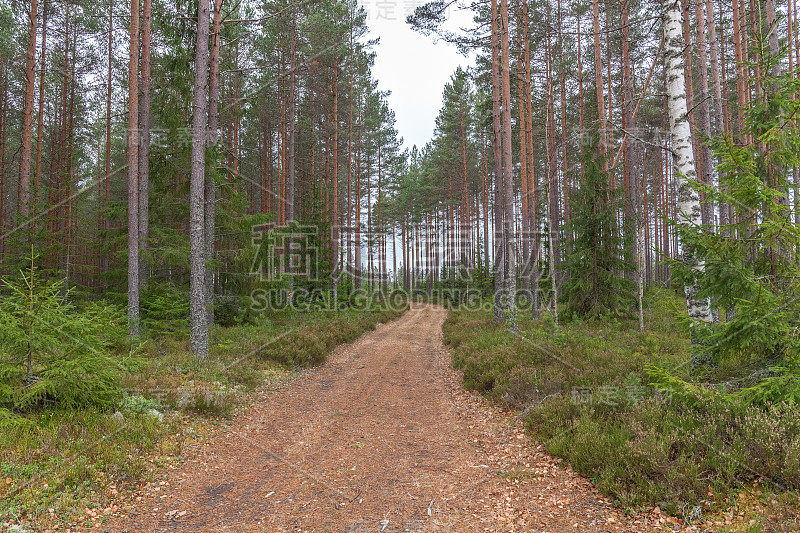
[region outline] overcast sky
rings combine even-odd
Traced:
[[[399,133],[404,139],[404,146],[409,148],[415,144],[420,148],[431,139],[437,115],[441,105],[443,87],[458,66],[466,67],[473,64],[473,59],[461,56],[453,46],[440,41],[434,44],[433,37],[425,37],[413,31],[405,21],[406,16],[425,0],[358,0],[368,13],[367,23],[371,30],[370,37],[380,37],[380,43],[375,49],[377,55],[373,72],[379,83],[379,89],[392,91],[388,101],[391,108],[395,111]],[[452,11],[448,17],[448,27],[452,29],[469,26],[471,15],[466,12]]]

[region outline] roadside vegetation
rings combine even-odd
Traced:
[[[640,333],[636,319],[601,315],[598,319],[583,320],[564,314],[557,330],[548,315],[542,320],[519,319],[520,333],[517,337],[495,322],[489,309],[452,310],[443,326],[445,342],[453,349],[453,366],[462,371],[465,386],[516,412],[534,440],[555,456],[563,458],[623,508],[640,511],[656,507],[691,523],[722,515],[739,501],[747,501],[748,515],[758,522],[746,525],[777,531],[790,531],[797,527],[797,491],[800,487],[800,420],[794,403],[777,402],[755,405],[732,392],[746,388],[746,381],[713,387],[704,383],[726,382],[743,362],[729,362],[702,377],[702,385],[690,375],[690,344],[688,328],[674,316],[685,311],[685,302],[669,288],[647,293],[646,332]],[[672,389],[662,383],[666,373],[674,380]]]
[[[688,182],[682,185],[683,201],[696,201],[696,210],[667,221],[680,237],[682,258],[660,256],[670,268],[670,279],[646,288],[640,268],[633,284],[636,251],[641,262],[641,231],[631,233],[617,215],[624,207],[624,195],[614,187],[590,140],[583,154],[583,188],[571,198],[572,217],[568,229],[574,238],[562,260],[563,278],[560,294],[550,255],[548,279],[532,281],[545,289],[545,310],[533,305],[538,320],[521,318],[511,327],[490,310],[453,310],[444,326],[444,339],[453,349],[453,365],[464,372],[464,384],[519,412],[529,432],[551,454],[562,457],[625,508],[638,510],[657,507],[692,524],[713,517],[735,510],[739,520],[753,513],[745,528],[750,531],[797,531],[800,481],[800,293],[800,230],[786,200],[788,192],[798,190],[783,170],[798,165],[798,134],[785,117],[800,110],[793,98],[799,84],[793,73],[772,69],[779,56],[761,57],[765,90],[743,116],[742,129],[764,145],[739,143],[726,134],[709,141],[721,187]],[[700,207],[729,204],[741,212],[714,227],[700,220]]]
[[[160,471],[180,463],[185,449],[202,441],[209,431],[246,406],[252,392],[288,378],[301,369],[323,363],[333,347],[350,341],[403,313],[405,303],[395,297],[392,307],[383,300],[365,298],[357,308],[346,308],[333,312],[305,312],[290,308],[254,313],[235,305],[241,318],[236,325],[211,328],[211,357],[202,363],[190,353],[188,327],[176,327],[175,321],[185,321],[188,298],[177,289],[163,289],[143,302],[150,333],[132,341],[128,338],[124,310],[115,305],[95,303],[75,307],[61,283],[43,281],[33,268],[17,277],[5,279],[0,314],[0,351],[3,355],[0,380],[0,522],[8,526],[17,523],[44,526],[92,525],[108,514],[143,482],[154,480]]]

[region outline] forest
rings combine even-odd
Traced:
[[[632,513],[655,506],[689,524],[729,508],[744,486],[759,529],[789,532],[800,485],[800,380],[800,44],[796,0],[510,0],[405,2],[406,22],[415,31],[474,59],[472,67],[456,69],[445,86],[431,141],[423,146],[405,146],[389,98],[373,74],[379,37],[369,32],[369,5],[352,0],[104,0],[1,0],[0,13],[0,475],[1,521],[50,516],[67,524],[98,496],[85,482],[117,487],[153,474],[141,446],[166,457],[179,454],[169,411],[191,413],[202,427],[241,408],[264,381],[323,363],[330,351],[423,302],[448,309],[443,335],[465,386],[518,413],[529,435]],[[86,465],[69,462],[82,443],[115,427],[116,416],[131,421],[114,443],[97,447]],[[446,15],[454,9],[471,13],[472,26],[454,30]],[[52,476],[52,491],[24,482],[32,476]]]

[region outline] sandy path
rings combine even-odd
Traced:
[[[649,531],[655,529],[641,524],[623,526],[620,517],[585,481],[530,445],[518,428],[509,432],[509,417],[487,406],[480,397],[460,391],[458,376],[448,368],[449,356],[441,342],[441,325],[447,313],[438,307],[418,307],[335,352],[323,366],[274,391],[263,393],[261,402],[233,423],[229,432],[192,454],[163,486],[154,485],[135,513],[111,526],[112,531],[494,531]],[[503,472],[516,471],[511,480]]]

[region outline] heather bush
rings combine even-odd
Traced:
[[[462,370],[465,387],[480,391],[494,401],[519,410],[529,433],[552,454],[567,459],[574,469],[591,479],[597,487],[626,507],[658,506],[664,511],[695,516],[724,505],[745,485],[760,483],[777,492],[800,489],[800,417],[793,402],[758,404],[739,396],[689,381],[687,360],[690,347],[688,330],[674,319],[673,309],[681,304],[677,297],[650,293],[650,330],[639,334],[635,321],[605,320],[589,322],[563,321],[558,337],[546,322],[520,320],[521,335],[516,337],[495,323],[490,311],[451,311],[444,325],[444,340],[453,350],[453,366]]]

